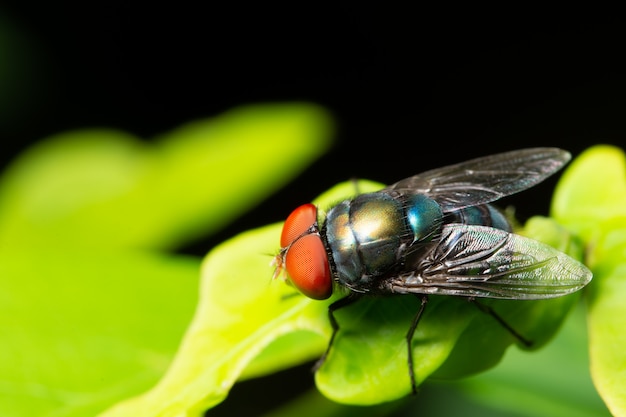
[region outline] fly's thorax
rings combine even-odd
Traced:
[[[395,265],[398,259],[398,249],[401,244],[401,236],[407,234],[401,203],[386,194],[380,193],[358,195],[354,200],[343,202],[331,209],[327,215],[325,229],[327,242],[334,266],[335,275],[340,284],[356,288],[366,285],[371,278],[382,274]]]
[[[358,196],[352,200],[343,202],[334,207],[328,212],[324,228],[324,233],[335,276],[339,283],[357,290],[364,290],[378,278],[384,276],[394,269],[402,265],[402,259],[408,247],[415,242],[430,238],[439,227],[441,222],[441,210],[436,202],[424,196],[413,196],[406,198],[400,195],[395,196],[385,193],[370,193]]]

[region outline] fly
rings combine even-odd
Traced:
[[[413,294],[421,297],[421,304],[407,332],[408,362],[412,391],[416,392],[412,352],[412,339],[430,294],[459,296],[471,299],[486,298],[517,300],[534,300],[558,297],[578,291],[591,281],[592,274],[584,265],[548,245],[514,234],[507,218],[490,203],[538,184],[562,168],[572,158],[568,152],[557,148],[530,148],[488,156],[432,170],[404,179],[377,192],[362,194],[333,206],[320,223],[316,205],[308,203],[296,208],[288,217],[281,233],[281,250],[274,260],[276,277],[284,270],[290,282],[305,296],[320,300],[330,298],[335,286],[348,289],[348,295],[329,305],[328,315],[333,331],[326,351],[318,363],[319,367],[328,355],[339,328],[334,312],[366,295]],[[490,307],[476,303],[481,310],[490,314],[524,344],[530,343],[509,326]]]

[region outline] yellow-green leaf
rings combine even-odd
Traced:
[[[329,147],[332,125],[327,114],[320,108],[311,104],[294,103],[240,107],[213,118],[191,122],[164,135],[150,144],[130,134],[110,129],[92,129],[62,133],[41,142],[17,158],[0,180],[0,246],[27,247],[65,244],[105,248],[113,247],[158,249],[175,248],[221,228],[286,183]]]
[[[174,248],[219,229],[288,181],[329,146],[330,119],[322,108],[304,103],[245,106],[211,119],[192,122],[149,144],[125,132],[108,129],[93,129],[62,133],[39,143],[14,161],[0,179],[0,355],[0,416],[91,416],[124,398],[141,393],[155,384],[169,366],[197,302],[200,259],[171,255],[157,250]],[[268,360],[258,372],[276,362]]]
[[[590,339],[591,372],[595,386],[613,414],[619,416],[626,416],[626,334],[625,330],[626,300],[626,164],[623,150],[614,147],[599,145],[589,149],[579,156],[567,170],[557,188],[552,209],[554,217],[562,224],[579,233],[584,239],[587,252],[586,259],[594,275],[593,281],[587,289],[589,339]]]

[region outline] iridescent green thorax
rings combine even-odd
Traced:
[[[335,277],[340,283],[350,286],[365,286],[373,280],[384,275],[397,266],[406,249],[410,245],[423,240],[429,240],[441,225],[442,213],[438,204],[433,200],[421,195],[404,198],[396,198],[386,193],[370,193],[361,195],[352,200],[343,202],[332,208],[328,213],[325,228],[327,244],[335,269]]]

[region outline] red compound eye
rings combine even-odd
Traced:
[[[286,254],[285,264],[290,279],[294,286],[307,297],[320,300],[330,297],[332,290],[332,281],[326,251],[319,235],[315,234],[309,234],[295,241]]]
[[[293,211],[287,219],[283,228],[281,236],[281,244],[283,248],[290,246],[285,255],[285,266],[291,282],[297,289],[309,298],[318,299],[325,299],[331,296],[332,290],[332,280],[326,250],[318,233],[301,235],[317,222],[317,208],[312,204],[305,204]]]
[[[281,237],[281,247],[287,247],[295,240],[317,222],[317,208],[312,204],[308,203],[298,207],[287,218],[283,227]]]

